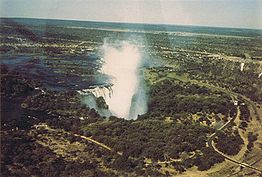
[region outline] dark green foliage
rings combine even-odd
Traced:
[[[1,95],[5,97],[26,96],[24,95],[26,95],[31,92],[32,92],[33,88],[33,86],[28,84],[26,79],[25,81],[25,79],[18,76],[18,72],[16,77],[14,77],[9,75],[1,76]],[[2,72],[6,72],[4,68],[2,71]]]
[[[239,128],[244,129],[242,130],[246,130],[246,129],[248,125],[249,124],[245,121],[241,121],[240,126],[239,124]]]
[[[224,159],[224,157],[217,153],[212,149],[208,147],[205,147],[201,149],[201,150],[203,154],[204,155],[198,155],[195,160],[195,162],[194,162],[196,166],[197,166],[199,170],[203,171],[208,169],[215,164],[218,163],[222,162]]]
[[[253,132],[248,132],[248,143],[247,148],[250,152],[254,146],[254,142],[257,140],[258,136],[258,134],[254,134]]]
[[[154,117],[165,116],[169,115],[170,116],[174,115],[178,113],[193,113],[202,112],[213,113],[211,112],[217,113],[221,113],[226,115],[230,112],[235,112],[235,107],[231,101],[231,98],[225,94],[221,92],[213,92],[205,87],[201,87],[193,84],[186,84],[179,82],[173,82],[169,80],[165,80],[152,87],[150,94],[148,115]]]
[[[217,134],[218,137],[216,141],[215,140],[217,149],[224,153],[228,155],[235,155],[240,151],[241,147],[241,146],[244,143],[241,137],[238,132],[236,132],[233,134],[229,134],[229,132],[226,133],[221,131],[218,131]]]
[[[122,155],[124,156],[119,156],[119,157],[115,159],[112,165],[113,168],[129,172],[134,170],[134,168],[138,165],[133,162],[133,161],[128,158],[128,156]]]
[[[200,124],[194,124],[190,121],[186,121],[182,123],[166,123],[160,120],[143,120],[131,122],[131,121],[122,120],[118,120],[103,122],[103,123],[88,127],[87,130],[91,133],[92,137],[113,147],[115,151],[122,152],[124,156],[129,157],[137,158],[142,157],[147,157],[153,159],[155,162],[156,160],[165,161],[164,154],[172,158],[180,158],[180,154],[183,152],[193,152],[206,146],[206,134],[213,132],[210,128],[203,126],[198,125]],[[185,161],[185,164],[180,164],[186,168],[188,168],[194,164],[194,159],[189,159]]]
[[[189,124],[188,125],[182,124],[174,124],[176,123],[168,124],[164,123],[161,121],[152,121],[149,120],[145,121],[137,121],[132,123],[127,121],[117,121],[100,124],[99,129],[95,127],[91,127],[87,129],[92,133],[92,136],[98,138],[98,139],[102,138],[101,141],[107,142],[117,150],[115,151],[120,151],[127,155],[137,157],[140,155],[153,158],[154,159],[163,159],[163,155],[162,152],[166,152],[170,153],[176,151],[177,153],[185,151],[190,152],[205,146],[205,134],[212,131],[207,127],[200,126]]]
[[[248,97],[252,100],[261,103],[262,94],[261,89],[262,84],[261,79],[258,79],[259,64],[253,63],[245,63],[245,68],[241,73],[240,68],[240,62],[230,61],[218,60],[210,58],[205,57],[202,59],[198,59],[199,62],[189,61],[184,63],[182,68],[183,72],[188,72],[190,79],[195,79],[201,81],[207,82],[220,87],[231,90],[237,93],[244,95]],[[199,68],[192,70],[190,68]]]
[[[251,118],[250,116],[250,112],[246,104],[245,105],[241,105],[240,108],[241,116],[240,114],[240,119],[243,121],[249,122]]]
[[[184,166],[180,163],[176,162],[172,162],[172,165],[177,171],[181,173],[185,171],[185,170]]]
[[[17,131],[19,132],[9,132],[5,134],[1,134],[1,176],[59,176],[63,177],[76,176],[115,176],[115,174],[105,173],[99,169],[98,162],[92,155],[87,159],[83,162],[75,161],[67,161],[63,158],[56,155],[50,149],[39,144],[34,140],[34,138],[28,135],[27,132]],[[94,146],[90,146],[90,144],[87,144],[86,151],[90,152],[94,152]],[[106,154],[97,149],[95,153],[99,152],[106,156],[110,157],[110,154]]]

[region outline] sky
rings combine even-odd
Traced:
[[[188,25],[209,26],[229,27],[252,28],[262,29],[262,0],[0,0],[0,17],[25,17],[34,18],[57,19],[68,19],[88,21],[101,21],[120,22],[143,23],[166,24]]]

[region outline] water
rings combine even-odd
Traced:
[[[10,72],[18,72],[20,75],[25,76],[30,79],[34,79],[39,81],[44,85],[42,86],[52,90],[63,91],[85,89],[92,86],[97,85],[102,85],[108,83],[108,76],[99,72],[99,68],[101,67],[101,59],[97,56],[93,54],[74,57],[68,56],[53,57],[41,56],[36,56],[26,54],[22,55],[2,55],[1,58],[0,64],[5,64]]]

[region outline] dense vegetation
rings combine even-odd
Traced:
[[[225,115],[233,115],[235,111],[235,107],[232,102],[230,97],[222,92],[212,92],[205,87],[203,87],[193,84],[188,84],[176,81],[165,80],[160,82],[156,85],[152,87],[149,100],[149,115],[155,117],[161,117],[161,115],[170,116],[180,113],[190,113],[194,114],[198,112],[212,113],[212,112],[217,114],[221,113]]]
[[[189,78],[213,84],[223,88],[225,88],[248,97],[252,100],[261,103],[262,93],[261,89],[262,85],[262,80],[258,78],[260,70],[261,64],[257,63],[246,63],[244,59],[242,60],[245,64],[243,72],[240,69],[240,65],[241,61],[236,62],[237,61],[229,61],[225,62],[221,59],[216,59],[205,58],[201,59],[198,59],[198,62],[192,62],[184,63],[181,69],[185,73],[189,73]]]
[[[198,170],[209,170],[214,164],[222,162],[224,158],[207,145],[210,135],[216,131],[215,145],[218,150],[229,155],[236,155],[242,147],[243,141],[236,128],[246,129],[251,120],[251,116],[246,102],[229,94],[232,91],[245,96],[256,102],[261,103],[261,81],[258,77],[260,66],[258,62],[260,54],[259,50],[261,39],[256,38],[257,34],[241,33],[247,40],[239,36],[238,32],[231,31],[230,34],[238,36],[222,36],[223,32],[219,35],[213,35],[212,29],[207,36],[201,29],[196,33],[158,33],[150,31],[145,33],[130,31],[124,33],[120,30],[109,30],[77,28],[69,28],[63,25],[51,25],[39,26],[29,23],[28,25],[6,20],[0,28],[1,40],[0,52],[8,64],[1,64],[1,176],[170,176],[183,172],[190,167],[197,166]],[[99,66],[88,62],[97,58],[92,56],[105,39],[115,41],[128,38],[131,42],[139,45],[152,58],[161,58],[156,67],[148,68],[150,77],[145,79],[148,87],[148,112],[143,115],[139,115],[137,120],[125,120],[112,116],[108,118],[103,117],[95,110],[81,104],[81,96],[75,90],[85,88],[91,84],[95,85]],[[247,62],[243,71],[239,69],[240,61],[228,60],[221,60],[208,55],[213,53],[244,58]],[[235,99],[239,100],[240,118],[239,128],[234,124],[222,130],[217,130],[230,119],[236,116],[237,108],[234,104]],[[251,151],[259,135],[249,132],[247,149]],[[99,108],[108,109],[103,96],[95,99]],[[81,136],[95,140],[108,146],[110,150],[103,148],[81,137]],[[10,57],[28,55],[20,63]],[[38,129],[37,125],[45,125],[51,129]],[[170,67],[158,67],[167,61]],[[171,174],[167,169],[176,169]]]
[[[35,139],[35,137],[29,136],[26,131],[9,131],[1,135],[1,176],[104,176],[108,175],[113,176],[118,176],[111,172],[103,172],[99,167],[99,162],[96,158],[96,154],[103,154],[109,157],[113,156],[108,153],[100,150],[89,144],[85,144],[85,149],[80,153],[85,153],[87,160],[81,162],[80,160],[67,160],[56,154],[51,150],[39,144]]]
[[[216,141],[216,146],[219,150],[225,154],[232,155],[236,155],[240,150],[241,149],[241,145],[243,145],[243,141],[238,132],[233,132],[231,135],[231,132],[220,132],[219,130],[218,135],[218,139]]]
[[[17,169],[12,172],[7,168],[8,164],[15,168],[19,167],[11,165],[18,162],[13,160],[7,162],[6,158],[23,159],[26,155],[32,151],[33,155],[31,160],[41,164],[49,164],[42,157],[44,153],[50,154],[50,158],[53,159],[52,166],[60,165],[61,171],[54,172],[54,169],[47,168],[47,166],[31,167],[31,163],[25,164],[20,159],[20,168],[26,168],[30,170],[27,173],[39,175],[46,174],[62,176],[71,174],[72,175],[89,173],[96,174],[104,174],[91,164],[98,162],[92,160],[84,163],[93,166],[88,172],[73,170],[75,168],[80,168],[77,162],[67,163],[61,156],[57,159],[50,150],[38,145],[37,136],[28,135],[32,126],[42,122],[46,123],[52,127],[84,135],[95,139],[111,147],[114,152],[120,152],[124,155],[111,157],[112,160],[107,161],[108,168],[116,169],[122,171],[141,174],[148,173],[157,174],[158,172],[151,169],[155,166],[154,163],[159,161],[171,162],[170,165],[181,172],[190,167],[197,165],[199,170],[205,170],[210,168],[214,164],[223,161],[223,157],[217,154],[210,148],[206,147],[207,135],[213,133],[214,129],[200,123],[205,119],[200,117],[199,121],[191,119],[188,115],[201,112],[206,114],[215,113],[221,113],[225,115],[234,114],[235,108],[232,104],[231,98],[218,91],[212,91],[206,88],[193,84],[180,82],[176,80],[164,80],[151,87],[150,96],[149,110],[147,114],[141,115],[137,121],[129,121],[112,117],[107,120],[102,119],[94,109],[90,109],[83,105],[77,92],[61,92],[46,90],[33,91],[32,81],[16,76],[11,75],[6,72],[2,78],[1,92],[4,103],[6,98],[12,98],[14,100],[25,93],[25,88],[28,88],[28,96],[24,98],[20,104],[24,110],[22,115],[15,120],[3,119],[2,125],[6,135],[2,137],[2,142],[7,145],[1,148],[6,149],[9,141],[10,146],[15,142],[20,149],[27,148],[26,153],[21,154],[22,151],[8,151],[4,150],[3,163],[4,173],[20,174],[21,172]],[[222,149],[233,150],[228,146],[234,143],[234,147],[240,147],[242,139],[235,141],[240,136],[233,136],[227,137],[225,133],[218,137],[218,149]],[[101,96],[97,101],[102,107],[106,107],[104,100]],[[16,135],[21,131],[22,140],[17,141]],[[234,148],[234,152],[224,152],[230,154],[234,154],[238,152],[240,148]],[[155,162],[150,165],[144,158],[150,159]],[[146,164],[149,165],[146,171],[142,170]],[[102,155],[102,157],[108,159],[108,155]],[[38,132],[38,137],[45,132]],[[101,153],[95,152],[96,155],[101,156]],[[26,142],[23,138],[30,140]],[[175,162],[170,159],[177,159]],[[219,142],[226,143],[220,145]],[[30,150],[33,146],[35,150]],[[73,140],[80,142],[82,140]],[[81,121],[78,117],[82,117]],[[8,87],[11,89],[4,89]],[[69,139],[76,139],[72,137]],[[70,169],[74,171],[67,171]]]
[[[114,152],[122,152],[123,156],[113,156],[111,161],[108,161],[108,168],[116,169],[124,172],[144,174],[145,173],[157,174],[158,172],[151,169],[153,164],[148,167],[146,171],[141,170],[146,163],[144,157],[151,159],[155,162],[183,158],[182,162],[173,162],[172,165],[179,171],[184,171],[185,169],[194,165],[198,166],[201,171],[209,168],[214,164],[223,161],[223,158],[212,151],[212,149],[206,147],[206,136],[214,131],[210,128],[202,125],[189,119],[175,119],[170,122],[164,120],[152,119],[143,119],[136,121],[129,121],[112,117],[107,120],[102,119],[94,110],[81,106],[79,98],[75,92],[60,93],[46,90],[43,92],[40,91],[31,96],[28,96],[21,104],[24,111],[22,115],[13,120],[6,118],[2,119],[2,127],[4,131],[4,136],[1,136],[3,144],[3,163],[2,167],[5,174],[33,174],[41,176],[42,174],[63,176],[89,173],[96,174],[104,174],[96,168],[96,162],[92,160],[84,163],[86,165],[90,166],[89,172],[76,170],[80,168],[83,164],[76,164],[80,162],[67,163],[61,156],[57,157],[48,149],[39,145],[39,136],[44,136],[46,132],[39,132],[33,136],[30,132],[33,125],[38,124],[42,122],[46,123],[52,127],[84,135],[89,136],[112,147]],[[7,82],[3,81],[2,87],[8,86],[17,87],[21,84],[21,80],[17,78]],[[21,150],[14,149],[8,152],[7,148],[14,145]],[[45,164],[47,165],[32,167],[32,161],[38,164]],[[29,154],[27,153],[35,154],[30,159],[24,160]],[[27,168],[28,172],[21,172],[18,168]],[[29,86],[30,81],[24,80],[23,84]],[[8,92],[2,92],[2,95],[15,95]],[[60,166],[58,171],[55,172],[53,166]],[[109,155],[102,155],[102,157],[108,159]],[[12,99],[16,100],[17,96],[12,96]],[[78,118],[85,115],[84,120]],[[48,158],[42,156],[49,153]],[[19,161],[20,167],[16,165]],[[94,152],[97,155],[102,153]],[[10,166],[14,171],[7,167]],[[7,101],[3,98],[3,102]],[[52,168],[48,168],[51,164]],[[20,92],[23,93],[23,88]],[[84,143],[76,139],[79,142]],[[20,138],[15,137],[20,136]]]
[[[249,132],[248,133],[248,143],[247,148],[250,152],[254,146],[254,143],[257,139],[259,135],[257,133]]]

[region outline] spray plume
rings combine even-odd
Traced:
[[[109,105],[109,109],[113,115],[129,119],[135,119],[138,114],[142,114],[146,112],[146,106],[147,102],[144,98],[140,108],[138,109],[132,107],[132,105],[137,105],[132,102],[136,101],[140,101],[144,97],[145,99],[145,92],[140,90],[145,88],[140,85],[141,82],[138,70],[141,63],[142,57],[139,49],[135,46],[127,42],[120,42],[118,46],[105,42],[102,47],[104,63],[102,67],[102,72],[111,77],[111,80],[113,93],[111,97],[105,97],[105,102]]]

